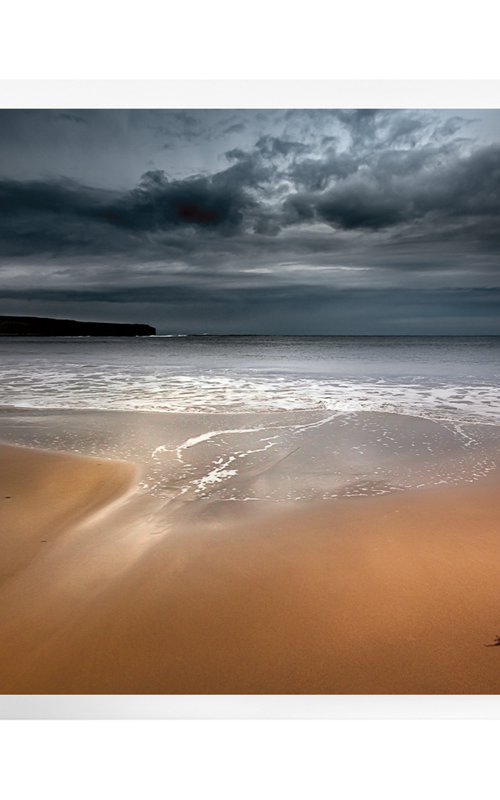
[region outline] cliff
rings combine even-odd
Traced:
[[[0,316],[0,336],[147,336],[156,334],[156,328],[143,324],[106,323],[22,316]]]

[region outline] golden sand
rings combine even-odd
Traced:
[[[135,501],[114,505],[107,515],[84,521],[85,516],[117,498],[130,484],[134,470],[126,464],[3,446],[0,450],[1,585],[0,590],[0,693],[496,693],[500,691],[500,647],[484,647],[500,633],[500,495],[497,477],[473,484],[295,506],[273,514],[248,516],[225,524],[178,524],[166,533],[155,536],[140,517]]]
[[[102,459],[94,459],[2,444],[0,448],[0,523],[1,539],[0,562],[0,579],[2,583],[10,576],[15,574],[41,552],[44,544],[52,542],[67,528],[90,513],[106,505],[130,485],[135,472],[134,468],[123,462],[113,462]]]

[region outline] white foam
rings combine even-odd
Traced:
[[[239,472],[235,469],[228,469],[229,465],[235,461],[235,456],[231,454],[226,461],[216,465],[214,468],[200,478],[194,480],[190,482],[196,493],[203,496],[203,495],[207,489],[215,484],[220,483],[232,477],[235,477]]]
[[[250,428],[243,428],[216,430],[207,432],[198,436],[189,438],[174,448],[170,448],[165,445],[161,445],[155,448],[152,453],[152,457],[155,458],[162,452],[175,452],[179,460],[182,460],[182,452],[199,444],[203,443],[221,435],[226,434],[249,433],[258,432],[266,429],[265,426]]]
[[[359,411],[378,411],[418,415],[441,421],[500,423],[500,390],[497,384],[476,382],[464,383],[433,379],[407,379],[339,380],[329,377],[280,376],[251,373],[245,375],[233,373],[178,374],[154,369],[132,370],[101,365],[86,369],[80,365],[67,363],[55,370],[48,363],[30,365],[30,369],[0,368],[0,404],[25,408],[55,408],[195,413],[224,412],[228,413],[323,410],[341,414]],[[182,447],[194,446],[187,442]],[[219,435],[217,431],[206,435]]]

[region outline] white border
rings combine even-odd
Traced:
[[[236,80],[232,81],[202,80],[156,80],[9,80],[0,82],[0,108],[233,108],[419,108],[466,109],[500,107],[500,80],[345,80],[341,81],[321,80]],[[294,719],[404,719],[500,719],[500,695],[153,695],[0,695],[0,719]]]
[[[0,719],[211,719],[472,719],[498,719],[500,715],[500,695],[0,695]]]
[[[26,108],[126,108],[189,108],[194,109],[247,108],[400,108],[483,109],[500,107],[500,80],[243,80],[0,80],[0,107],[21,109]]]

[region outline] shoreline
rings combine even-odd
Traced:
[[[314,411],[207,413],[128,411],[5,409],[0,409],[0,438],[9,443],[135,463],[141,469],[141,489],[167,503],[177,496],[184,500],[249,500],[255,503],[328,500],[340,496],[363,496],[435,485],[461,485],[481,479],[496,468],[500,443],[500,427],[483,424],[452,424],[410,414],[364,411],[333,413],[320,408]]]
[[[470,485],[412,490],[391,494],[292,505],[255,515],[242,512],[225,517],[216,503],[208,504],[208,516],[177,518],[167,526],[158,525],[163,508],[135,490],[126,496],[137,472],[130,464],[0,445],[0,463],[12,484],[6,495],[23,492],[17,511],[10,505],[11,527],[3,537],[4,580],[0,588],[0,635],[2,640],[1,693],[143,693],[396,694],[496,693],[500,691],[500,647],[485,648],[500,631],[500,501],[497,472]],[[51,528],[53,539],[41,544],[41,531]],[[64,507],[48,503],[48,488]],[[25,522],[20,526],[14,519],[16,512]]]

